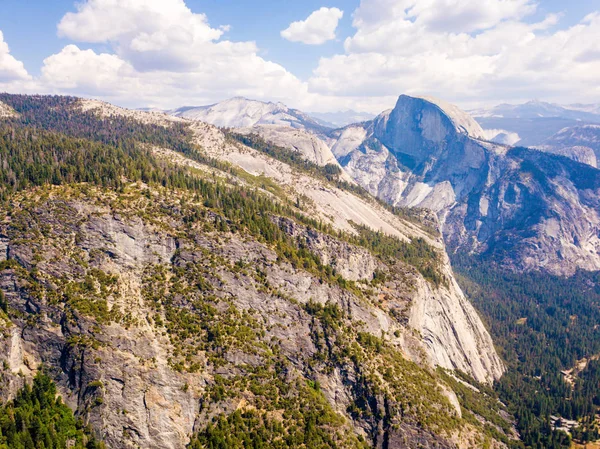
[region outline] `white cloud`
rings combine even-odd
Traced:
[[[543,21],[532,23],[528,18],[536,9],[536,3],[530,0],[362,0],[354,15],[355,34],[344,41],[345,53],[321,59],[309,82],[309,90],[323,95],[352,96],[362,95],[380,98],[383,103],[402,93],[434,95],[467,105],[497,101],[519,101],[536,98],[567,102],[580,101],[600,101],[600,88],[596,78],[600,70],[600,14],[593,13],[571,28],[555,30],[560,21],[559,15],[548,15]]]
[[[117,97],[128,92],[135,92],[143,88],[150,88],[149,83],[141,80],[133,67],[115,55],[106,53],[98,54],[91,50],[82,50],[75,45],[67,45],[60,53],[52,55],[45,59],[42,69],[42,80],[44,84],[56,91],[73,92],[84,92],[88,95],[111,96]]]
[[[58,25],[58,34],[74,42],[45,60],[39,77],[31,77],[21,62],[13,58],[0,32],[0,91],[47,92],[99,97],[126,106],[172,107],[187,104],[207,104],[237,95],[264,100],[281,101],[298,108],[317,111],[352,109],[378,112],[393,105],[400,93],[438,96],[466,107],[501,101],[515,102],[535,98],[567,103],[582,102],[600,102],[600,84],[596,81],[600,68],[600,12],[591,13],[574,26],[561,28],[560,16],[550,14],[536,22],[531,21],[537,3],[532,0],[363,0],[353,15],[354,35],[344,40],[344,53],[321,59],[308,82],[300,80],[282,66],[265,59],[254,41],[235,42],[227,39],[228,25],[211,25],[205,15],[191,10],[183,0],[83,0],[74,11],[65,15]],[[312,43],[334,37],[337,24],[343,13],[335,8],[321,8],[304,21],[286,30]],[[96,44],[102,51],[88,49],[89,44]],[[318,13],[324,10],[329,12],[320,18]]]
[[[0,31],[0,83],[6,83],[10,82],[28,80],[31,78],[24,66],[23,63],[10,54],[10,50],[8,44],[4,41],[4,37],[2,31]]]
[[[293,42],[300,42],[312,45],[319,45],[331,40],[335,39],[335,32],[339,21],[343,16],[343,11],[337,8],[331,8],[323,7],[311,13],[305,21],[298,21],[291,23],[289,27],[281,32],[281,36],[286,39]]]
[[[193,13],[185,4],[183,0],[88,0],[77,6],[77,12],[66,13],[58,25],[59,35],[78,42],[95,43],[110,43],[117,55],[129,61],[139,71],[163,70],[184,71],[192,69],[207,57],[219,57],[219,52],[215,50],[216,41],[221,38],[227,28],[221,29],[212,28],[204,14]],[[256,50],[254,43],[230,43],[226,45],[220,44],[224,51],[243,53]]]
[[[66,14],[58,25],[58,34],[81,43],[105,43],[112,52],[100,54],[71,44],[58,53],[45,59],[42,71],[42,81],[56,91],[65,90],[74,93],[102,96],[124,104],[151,102],[155,105],[170,107],[183,104],[212,102],[236,95],[242,95],[260,99],[271,99],[295,103],[299,98],[306,102],[314,101],[307,90],[307,83],[301,81],[280,65],[262,58],[254,42],[235,42],[221,39],[228,29],[228,25],[212,28],[205,15],[192,12],[182,0],[87,0],[77,6],[77,11]]]
[[[59,53],[46,58],[42,70],[42,83],[53,91],[99,97],[125,105],[138,105],[147,103],[155,106],[170,107],[186,104],[204,104],[221,100],[230,96],[239,95],[262,99],[277,99],[290,102],[301,96],[310,97],[305,85],[279,65],[265,60],[252,53],[230,57],[223,57],[211,64],[189,71],[171,71],[165,70],[139,71],[129,62],[114,54],[104,53],[99,54],[91,50],[83,50],[75,45],[68,45]]]
[[[384,23],[392,23],[399,20],[412,22],[421,27],[429,30],[462,33],[490,28],[507,19],[519,19],[535,11],[535,3],[531,0],[384,0],[362,0],[354,15],[354,24],[358,29],[371,30],[380,26]]]

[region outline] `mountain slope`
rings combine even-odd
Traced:
[[[598,195],[600,184],[600,172],[592,168],[558,156],[520,148],[512,148],[478,140],[482,132],[458,114],[446,112],[436,104],[425,99],[401,96],[394,110],[385,112],[373,121],[336,131],[337,140],[331,149],[347,172],[361,185],[393,205],[426,207],[435,211],[442,221],[445,239],[453,250],[475,251],[516,269],[542,269],[553,273],[572,274],[579,268],[594,270],[600,268],[599,239],[600,224]]]
[[[210,125],[63,97],[1,96],[21,115],[0,125],[0,151],[5,169],[0,174],[0,260],[2,397],[9,397],[44,365],[66,401],[109,447],[181,448],[187,445],[222,444],[222,437],[243,439],[244,428],[259,444],[286,447],[413,447],[442,448],[499,447],[513,435],[495,396],[483,394],[458,400],[459,383],[450,370],[459,369],[485,383],[499,378],[504,368],[482,323],[456,284],[441,240],[417,214],[385,208],[355,186],[335,181],[325,167],[297,161],[286,163],[244,145]],[[482,422],[490,422],[500,430],[489,432]]]
[[[238,133],[249,135],[258,135],[272,144],[298,152],[310,161],[323,166],[329,164],[339,165],[326,142],[329,129],[302,112],[297,110],[291,109],[280,103],[267,103],[238,97],[210,106],[191,108],[182,108],[169,112],[170,115],[187,119],[211,124],[220,127],[235,128]],[[346,181],[353,182],[343,172]]]

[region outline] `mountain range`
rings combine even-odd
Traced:
[[[166,112],[123,109],[104,102],[74,98],[0,94],[0,359],[0,399],[10,405],[28,381],[52,383],[81,423],[78,440],[101,441],[108,447],[182,448],[245,447],[249,437],[255,447],[308,448],[503,448],[566,449],[572,443],[565,430],[582,442],[594,440],[600,343],[600,172],[596,166],[596,125],[582,124],[562,131],[535,149],[492,142],[479,119],[439,99],[401,95],[393,108],[375,117],[333,128],[285,105],[237,98],[205,107],[186,107]],[[7,411],[0,423],[9,423],[16,413]]]
[[[563,117],[506,118],[536,136],[541,144],[530,148],[491,141],[490,130],[480,126],[486,118],[474,117],[441,100],[401,95],[393,109],[382,113],[374,119],[323,132],[309,133],[324,143],[323,154],[333,154],[345,173],[374,196],[401,210],[426,210],[435,214],[460,284],[488,322],[496,342],[502,346],[508,369],[495,386],[514,414],[516,427],[526,447],[541,449],[570,447],[572,437],[580,442],[593,441],[600,437],[594,429],[595,417],[583,418],[587,410],[597,410],[591,403],[599,399],[589,392],[599,380],[596,361],[600,350],[597,304],[600,300],[599,217],[600,173],[597,169],[598,126]],[[294,130],[282,126],[275,141],[259,125],[242,131],[292,151],[304,152],[294,141]],[[513,132],[503,130],[510,143],[523,142]],[[590,113],[592,107],[580,107]]]
[[[585,121],[600,122],[600,105],[591,104],[587,105],[578,104],[574,105],[562,105],[535,100],[520,104],[502,104],[489,108],[478,109],[469,111],[472,116],[477,118],[482,117],[511,118],[533,119],[538,118],[562,118],[580,121]]]
[[[453,251],[467,251],[485,255],[515,269],[541,269],[558,274],[573,274],[577,269],[600,270],[599,241],[600,222],[597,197],[599,181],[598,172],[581,166],[580,162],[595,166],[598,148],[599,125],[583,125],[565,130],[545,141],[539,151],[488,142],[486,131],[467,113],[441,100],[402,95],[393,110],[386,111],[372,120],[333,130],[322,130],[300,125],[300,119],[282,123],[279,118],[284,106],[264,103],[257,109],[257,102],[236,99],[213,106],[203,118],[212,124],[239,123],[243,133],[255,133],[270,142],[302,153],[313,161],[330,162],[335,159],[352,179],[375,196],[394,206],[426,208],[437,213],[447,243]],[[521,107],[503,105],[492,111],[515,117],[530,117],[542,110],[551,115],[567,109],[533,101]],[[249,110],[261,110],[251,121],[243,120]],[[309,151],[302,142],[312,139]],[[297,118],[306,116],[295,111]],[[553,155],[568,156],[570,160]]]
[[[12,400],[27,380],[54,382],[63,400],[96,438],[111,448],[239,447],[252,431],[254,443],[269,447],[409,447],[464,448],[516,438],[503,407],[492,393],[459,402],[464,389],[488,388],[506,370],[483,323],[456,283],[434,215],[389,207],[346,179],[339,165],[313,163],[294,151],[270,144],[257,136],[160,113],[125,110],[103,102],[64,97],[2,95],[0,101],[5,112],[0,128],[0,205],[3,217],[0,227],[0,375],[0,399]],[[504,430],[495,436],[486,430],[485,422],[499,423]],[[470,409],[489,409],[489,416],[479,423]]]
[[[281,103],[261,102],[240,97],[236,97],[213,105],[196,107],[184,107],[167,112],[171,115],[178,117],[201,121],[221,127],[249,127],[257,125],[283,125],[298,129],[321,131],[327,128],[308,115],[298,110],[289,108]]]

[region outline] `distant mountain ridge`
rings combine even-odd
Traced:
[[[235,128],[250,127],[257,125],[282,125],[297,129],[304,129],[317,132],[324,132],[331,128],[318,122],[308,115],[298,110],[289,108],[282,103],[265,102],[247,99],[243,97],[235,97],[219,103],[206,106],[193,106],[183,107],[167,112],[171,115],[189,119],[202,121],[220,127],[231,127]]]
[[[350,124],[371,120],[376,116],[372,114],[364,112],[359,112],[352,110],[345,110],[347,111],[329,112],[324,113],[314,112],[309,112],[308,115],[312,117],[324,126],[328,126],[332,128],[336,128],[346,126]]]
[[[568,119],[584,121],[600,122],[600,105],[562,105],[535,100],[520,104],[502,104],[489,108],[478,109],[469,111],[474,118],[483,117],[516,118],[554,118],[558,117]]]
[[[485,130],[488,138],[494,142],[525,146],[535,146],[546,145],[545,141],[562,129],[586,123],[600,123],[600,105],[586,104],[562,105],[534,100],[523,104],[502,104],[489,108],[483,108],[470,111],[471,114]]]

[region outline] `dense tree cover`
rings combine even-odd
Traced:
[[[334,437],[335,431],[343,430],[344,418],[333,411],[327,401],[319,390],[318,385],[312,382],[312,387],[301,387],[298,409],[293,411],[285,409],[284,418],[278,418],[272,413],[261,412],[254,410],[237,410],[228,416],[222,415],[217,417],[204,429],[195,435],[189,446],[190,449],[290,449],[294,448],[315,449],[331,449],[351,447],[356,449],[366,447],[357,440],[340,442],[335,440],[342,440],[341,436]],[[286,415],[294,415],[293,421]]]
[[[70,137],[66,135],[23,127],[14,127],[7,125],[0,125],[0,165],[4,168],[0,172],[0,200],[7,200],[11,193],[31,187],[49,184],[56,185],[70,183],[87,182],[106,187],[120,188],[126,180],[161,184],[168,187],[195,188],[194,178],[181,169],[169,166],[152,157],[150,153],[131,142],[123,143],[119,146],[106,145],[88,140]]]
[[[429,244],[422,238],[414,238],[409,242],[404,241],[381,232],[376,232],[365,226],[356,226],[359,236],[353,236],[349,237],[350,241],[360,246],[367,248],[373,253],[383,258],[388,264],[392,264],[397,260],[401,260],[406,262],[415,267],[424,277],[432,282],[436,285],[447,285],[447,280],[441,272],[441,260],[440,255],[436,249]]]
[[[57,394],[55,386],[49,377],[43,374],[38,374],[34,379],[32,386],[26,385],[17,394],[16,398],[0,407],[0,449],[101,449],[105,445],[97,442],[88,429],[84,428],[81,421],[76,420],[71,409],[65,405]]]
[[[564,278],[542,273],[515,273],[496,268],[488,261],[473,257],[454,255],[453,263],[460,284],[487,320],[496,343],[502,350],[510,368],[496,386],[502,400],[509,404],[518,421],[518,428],[527,447],[539,449],[566,448],[570,443],[561,432],[554,431],[550,416],[559,416],[587,423],[574,435],[585,441],[596,439],[593,423],[600,404],[600,373],[597,361],[592,361],[578,376],[573,386],[568,383],[561,371],[573,368],[577,361],[600,353],[600,274],[579,272],[573,278]]]
[[[100,142],[118,147],[135,141],[154,144],[160,146],[178,149],[184,144],[189,144],[190,133],[185,125],[176,123],[166,127],[155,124],[141,124],[133,119],[119,116],[109,117],[101,117],[93,111],[84,112],[76,107],[79,100],[75,97],[57,96],[37,96],[0,94],[0,101],[12,107],[19,115],[14,118],[5,120],[8,124],[26,126],[30,128],[48,130],[74,137]]]

